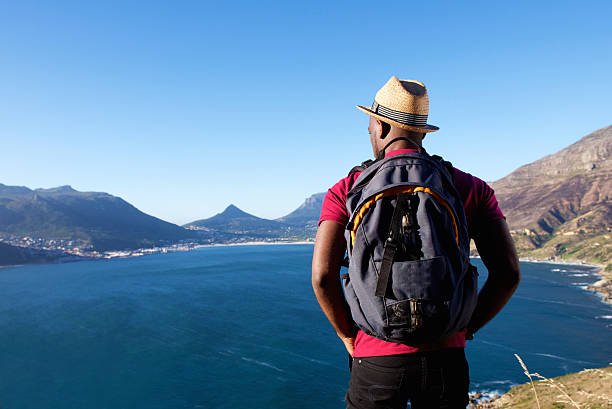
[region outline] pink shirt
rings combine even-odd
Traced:
[[[470,237],[473,237],[473,233],[480,226],[496,219],[504,218],[492,188],[480,179],[455,168],[454,175],[455,187],[463,201]],[[457,333],[442,344],[434,345],[423,345],[416,347],[384,341],[368,335],[360,330],[356,336],[354,356],[359,357],[392,355],[453,347],[465,347],[465,331]],[[349,216],[346,207],[346,196],[358,177],[360,173],[354,173],[342,179],[329,189],[324,199],[319,223],[325,220],[334,221],[345,226],[348,222]],[[385,157],[406,153],[417,152],[413,149],[401,149],[387,153]]]

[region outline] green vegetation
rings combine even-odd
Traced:
[[[568,261],[580,261],[595,264],[609,264],[612,256],[612,233],[598,234],[588,234],[580,233],[573,235],[553,234],[549,240],[543,242],[541,246],[537,247],[525,243],[525,234],[513,234],[517,248],[521,257],[539,259],[556,259]]]

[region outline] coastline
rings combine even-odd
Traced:
[[[582,266],[591,267],[595,270],[591,273],[601,278],[597,281],[587,286],[586,290],[596,293],[604,303],[612,304],[612,274],[606,272],[606,265],[597,263],[587,262],[579,260],[570,260],[566,261],[554,260],[540,260],[528,258],[519,258],[519,261],[524,262],[541,263],[562,265],[569,266]]]
[[[220,247],[241,246],[245,246],[268,245],[279,245],[302,244],[314,244],[314,241],[275,241],[271,242],[267,241],[251,241],[247,242],[225,243],[216,243],[203,245],[199,245],[195,248],[210,247]]]
[[[141,257],[145,255],[158,254],[164,254],[182,251],[186,252],[208,247],[252,246],[265,245],[279,245],[302,244],[314,244],[314,241],[251,241],[247,242],[222,243],[202,244],[198,244],[185,247],[175,247],[171,246],[162,248],[145,248],[126,251],[117,251],[116,255],[101,257],[64,258],[62,258],[43,262],[39,261],[27,263],[0,265],[0,269],[18,267],[30,265],[49,264],[67,263],[71,262],[105,260],[112,259]]]
[[[597,271],[606,267],[605,265],[596,263],[589,262],[578,260],[570,260],[566,261],[558,260],[545,260],[529,258],[525,258],[519,257],[519,261],[523,262],[527,262],[549,264],[553,264],[573,266],[585,266],[599,269]]]
[[[606,265],[592,262],[588,262],[581,260],[545,260],[526,257],[519,257],[519,262],[524,262],[573,266],[582,266],[591,267],[595,270],[591,273],[601,278],[596,282],[589,285],[585,288],[588,291],[596,293],[604,303],[612,304],[612,272],[606,272]],[[479,255],[469,257],[481,259]]]

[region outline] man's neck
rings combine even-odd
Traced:
[[[386,148],[385,152],[387,153],[394,150],[407,149],[419,149],[423,146],[422,145],[414,141],[398,140],[393,143]]]

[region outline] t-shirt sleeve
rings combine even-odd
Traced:
[[[489,222],[499,219],[505,219],[496,197],[493,189],[485,182],[478,178],[473,177],[474,189],[475,196],[477,197],[475,210],[472,216],[472,224],[475,229],[477,229]]]
[[[320,217],[319,224],[325,220],[331,220],[343,225],[347,225],[349,217],[346,205],[346,200],[347,194],[357,177],[359,173],[354,173],[342,179],[328,190],[327,194],[324,198]]]
[[[505,218],[500,208],[493,189],[484,181],[468,173],[455,169],[454,174],[455,185],[464,203],[464,207],[470,233],[473,238],[474,232],[482,226],[494,220]]]

